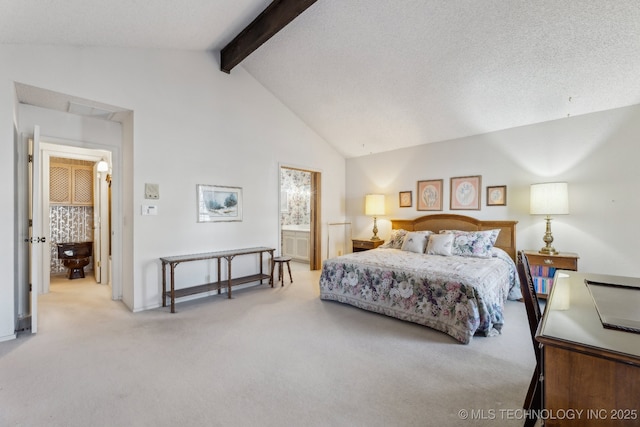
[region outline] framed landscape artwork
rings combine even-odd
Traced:
[[[451,178],[450,187],[450,210],[480,210],[481,204],[481,195],[480,191],[481,185],[481,176],[468,176],[464,177],[455,177]]]
[[[242,188],[238,187],[233,187],[210,185],[199,185],[197,187],[197,198],[198,222],[242,221]]]
[[[441,211],[443,208],[442,195],[443,181],[441,178],[436,180],[432,180],[418,181],[417,186],[417,211]]]
[[[487,186],[487,198],[486,202],[487,206],[506,206],[506,185],[500,186]]]
[[[399,207],[411,207],[412,205],[412,191],[403,191],[399,192]]]

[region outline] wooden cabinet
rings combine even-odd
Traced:
[[[370,240],[352,239],[352,251],[357,252],[369,250],[374,249],[383,244],[385,240]]]
[[[551,414],[567,414],[566,420],[562,418],[545,420],[545,427],[585,426],[638,426],[640,422],[638,393],[640,393],[640,361],[637,357],[633,360],[629,357],[618,357],[614,352],[603,352],[571,343],[558,343],[540,338],[546,343],[543,347],[544,371],[544,408]]]
[[[548,416],[544,421],[544,427],[591,426],[597,427],[614,426],[640,426],[640,334],[604,328],[592,295],[584,279],[601,283],[617,284],[627,287],[627,292],[640,292],[640,278],[569,272],[558,277],[549,298],[536,338],[542,345],[543,408]],[[615,306],[631,306],[620,299],[628,296],[620,293],[620,288],[613,286],[606,291],[609,302]]]
[[[50,178],[49,182],[50,204],[55,205],[70,205],[89,206],[93,205],[93,170],[92,166],[84,165],[75,165],[51,162],[50,167]]]
[[[578,262],[579,256],[575,253],[559,253],[555,255],[548,255],[542,254],[537,251],[525,251],[528,260],[531,268],[531,272],[535,288],[537,293],[540,298],[546,298],[550,292],[553,284],[553,278],[556,270],[560,269],[565,270],[578,271]]]
[[[309,262],[310,258],[309,243],[309,231],[297,230],[282,230],[282,252],[283,256],[288,256],[296,260]]]

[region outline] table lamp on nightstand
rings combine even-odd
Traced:
[[[551,231],[551,215],[569,214],[568,199],[568,184],[565,182],[556,182],[554,183],[548,183],[532,184],[530,188],[530,214],[535,215],[546,215],[546,231],[543,240],[547,244],[538,253],[549,255],[553,255],[558,253],[552,245],[553,239]]]
[[[370,240],[374,241],[381,240],[377,235],[378,230],[377,225],[377,215],[385,215],[385,198],[383,194],[367,194],[365,197],[365,215],[374,217],[373,235]]]

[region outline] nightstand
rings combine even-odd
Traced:
[[[357,252],[369,250],[374,249],[383,244],[385,240],[372,240],[352,239],[352,251]]]
[[[576,271],[578,270],[578,262],[579,256],[575,253],[563,252],[553,255],[542,254],[537,251],[524,250],[530,265],[533,282],[539,298],[546,298],[550,291],[553,283],[553,278],[557,269]]]

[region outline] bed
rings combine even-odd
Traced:
[[[366,310],[423,325],[443,332],[467,345],[474,335],[494,336],[500,333],[504,323],[504,305],[507,299],[521,299],[520,287],[514,261],[516,256],[515,229],[517,221],[484,221],[461,215],[447,214],[435,214],[408,220],[392,220],[391,239],[376,249],[344,255],[324,261],[320,279],[320,298],[347,304]]]

